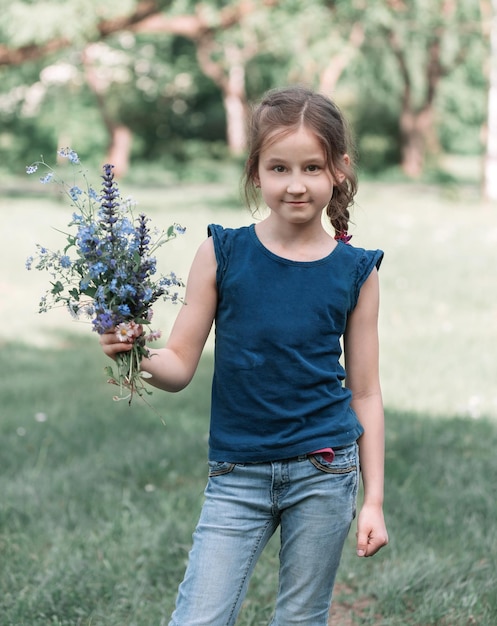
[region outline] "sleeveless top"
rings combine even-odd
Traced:
[[[380,250],[369,251],[340,242],[328,256],[311,262],[295,261],[277,256],[262,245],[256,234],[254,225],[233,229],[211,224],[207,230],[213,241],[217,263],[218,304],[215,323],[215,361],[212,391],[209,460],[242,463],[276,461],[310,453],[314,450],[341,447],[353,443],[364,431],[350,405],[351,393],[343,384],[345,371],[341,364],[341,338],[346,328],[348,315],[356,305],[361,287],[374,268],[379,268],[384,253]]]

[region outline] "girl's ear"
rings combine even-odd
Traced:
[[[336,174],[337,180],[337,182],[342,183],[347,175],[344,172],[339,169],[338,169]],[[351,161],[349,156],[348,154],[344,154],[343,158],[343,162],[346,167],[350,166]]]

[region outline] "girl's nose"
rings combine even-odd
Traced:
[[[304,184],[300,178],[298,177],[293,177],[291,181],[289,183],[287,188],[287,192],[291,194],[301,194],[306,192],[306,188]]]

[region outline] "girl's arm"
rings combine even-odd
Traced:
[[[379,374],[378,320],[379,298],[378,274],[375,268],[362,287],[357,305],[349,317],[344,339],[345,368],[347,373],[346,384],[352,392],[352,406],[365,431],[359,440],[360,463],[364,489],[364,502],[358,517],[357,528],[357,556],[371,556],[389,542],[383,514],[384,466],[384,416]]]
[[[146,379],[148,383],[161,389],[172,392],[181,390],[191,381],[196,369],[215,316],[217,301],[216,274],[217,265],[212,238],[208,238],[199,248],[192,264],[185,293],[185,303],[180,309],[165,348],[150,350],[150,357],[142,360],[141,369],[153,376]],[[100,342],[105,353],[111,358],[115,358],[116,354],[131,349],[132,344],[120,342],[112,331],[101,336]]]

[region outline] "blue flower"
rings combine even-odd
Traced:
[[[128,218],[124,217],[120,222],[120,229],[119,227],[120,232],[124,235],[129,235],[134,233],[135,232],[135,228],[133,224]]]
[[[71,224],[79,225],[84,223],[84,219],[82,215],[77,213],[73,213],[72,215],[72,219]]]
[[[75,151],[68,148],[62,148],[64,149],[60,149],[57,153],[58,155],[64,158],[68,158],[69,161],[74,164],[78,164],[80,163],[78,155]]]
[[[99,241],[97,232],[97,228],[95,224],[91,224],[87,225],[83,222],[82,222],[77,234],[76,240],[83,254],[87,254],[90,252],[94,251]]]
[[[64,255],[60,257],[59,262],[61,267],[64,268],[68,268],[72,265],[70,257],[66,255]]]
[[[131,311],[129,306],[126,304],[122,304],[118,306],[118,311],[123,317],[127,317],[131,315]]]
[[[48,172],[45,176],[40,178],[40,182],[43,184],[46,184],[52,181],[54,176],[53,172]]]
[[[78,155],[75,151],[71,150],[70,149],[68,156],[69,161],[74,164],[79,164],[79,159]]]
[[[143,291],[143,293],[142,298],[144,302],[148,302],[152,299],[153,295],[153,291],[150,287],[146,287]]]
[[[96,262],[96,263],[90,266],[89,269],[89,273],[91,278],[97,278],[107,270],[106,266],[101,262]]]
[[[38,169],[38,166],[35,164],[31,165],[26,167],[26,172],[27,174],[31,174],[35,173]]]
[[[103,285],[99,285],[97,288],[94,298],[96,302],[103,303],[104,309],[105,307],[105,290]]]
[[[79,196],[83,193],[81,189],[77,186],[74,186],[69,189],[69,196],[70,194],[72,200],[75,201],[77,201]]]
[[[121,286],[118,292],[118,297],[124,300],[128,298],[133,298],[136,294],[136,288],[129,284],[128,284]]]

